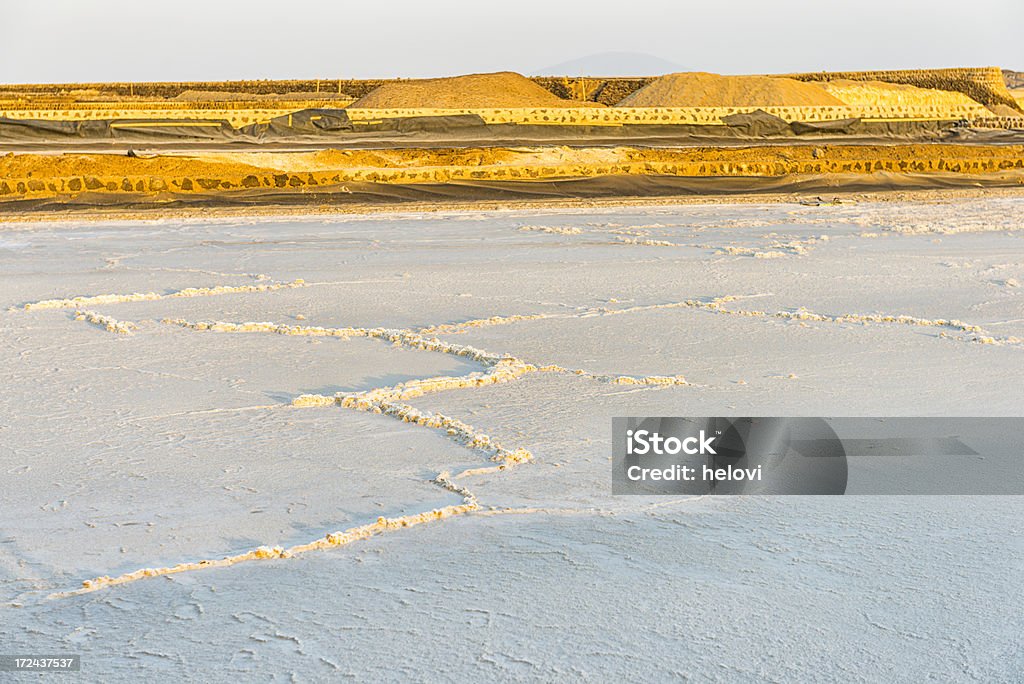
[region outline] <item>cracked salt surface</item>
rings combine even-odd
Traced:
[[[596,376],[581,370],[572,371],[556,366],[536,366],[510,356],[500,356],[462,345],[454,345],[407,330],[308,327],[262,323],[195,323],[177,319],[163,319],[165,323],[200,331],[225,332],[266,332],[288,335],[349,338],[354,336],[380,339],[419,350],[438,352],[471,359],[489,366],[486,372],[454,377],[447,376],[410,381],[396,386],[351,393],[339,393],[332,397],[304,394],[292,400],[292,407],[312,407],[336,404],[347,408],[395,417],[407,423],[438,429],[459,443],[484,453],[499,466],[467,469],[455,477],[490,473],[530,461],[534,456],[524,448],[510,450],[460,420],[439,414],[424,413],[402,402],[431,393],[448,390],[472,388],[513,381],[529,373],[540,372],[566,373],[616,384],[666,386],[688,385],[682,376]],[[434,481],[449,490],[463,495],[466,503],[391,519],[380,517],[376,523],[329,534],[323,539],[289,548],[261,546],[248,552],[218,559],[187,562],[164,568],[146,568],[114,577],[105,576],[84,581],[81,589],[51,594],[51,598],[63,598],[141,579],[163,576],[187,571],[229,566],[243,561],[289,558],[307,551],[345,545],[390,530],[400,529],[477,510],[479,506],[473,493],[452,484],[447,471],[438,475]],[[130,334],[138,325],[91,312],[78,312],[76,319],[103,326],[111,333]],[[273,291],[218,287],[191,291],[202,292],[201,296]],[[91,298],[113,302],[138,300],[112,295]],[[486,324],[512,323],[525,317],[499,319],[487,319]],[[28,304],[25,311],[54,307],[38,307]]]
[[[857,674],[1005,680],[1020,668],[1003,608],[1020,602],[1020,587],[1003,582],[1021,558],[1016,499],[622,499],[609,496],[608,427],[611,415],[1020,415],[1024,305],[1020,290],[991,283],[1024,278],[1018,243],[1021,199],[909,205],[673,207],[298,220],[147,225],[144,242],[120,226],[82,237],[72,226],[18,232],[27,248],[0,254],[0,344],[4,349],[0,470],[12,483],[2,509],[3,643],[79,652],[106,681],[130,679],[136,664],[197,678],[213,662],[228,676],[256,666],[310,680],[340,673],[391,680],[431,666],[440,654],[463,677],[591,676],[835,680],[837,658],[859,664]],[[565,651],[539,635],[569,616],[581,650]],[[721,256],[728,246],[787,251],[785,260]],[[724,629],[762,662],[717,649]],[[633,249],[621,236],[673,243],[674,249]],[[376,647],[381,635],[406,644],[399,659]],[[830,653],[802,657],[798,646],[820,638]],[[570,584],[591,598],[558,608]],[[896,576],[915,590],[893,598]],[[865,225],[888,239],[864,238]]]

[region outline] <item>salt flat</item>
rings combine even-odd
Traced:
[[[617,415],[1022,415],[1024,398],[1024,197],[840,205],[707,205],[231,220],[0,225],[0,469],[0,643],[5,653],[81,653],[86,680],[131,681],[142,664],[158,677],[224,681],[246,671],[268,680],[378,679],[563,678],[647,680],[678,676],[717,681],[1017,680],[1024,669],[1016,609],[1022,602],[1022,503],[1015,497],[672,498],[610,496],[610,418]],[[452,388],[401,399],[401,404],[472,427],[460,435],[341,405],[295,406],[296,397],[354,396],[434,377],[482,377],[494,364],[453,347],[461,344],[538,369],[485,386]],[[334,532],[466,504],[477,505],[441,519],[319,551],[147,578],[64,598],[86,580],[312,542]],[[203,323],[271,323],[285,328],[204,329]],[[141,301],[60,299],[153,292]],[[486,444],[533,455],[517,465]],[[437,486],[444,471],[461,491]],[[397,344],[371,331],[405,335]]]

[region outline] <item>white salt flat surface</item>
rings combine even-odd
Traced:
[[[611,417],[618,415],[1022,415],[1024,404],[1024,197],[810,207],[781,204],[353,216],[280,219],[0,225],[0,649],[4,653],[82,653],[81,680],[336,681],[584,680],[589,681],[1019,681],[1024,674],[1019,608],[1024,602],[1024,501],[1017,497],[761,497],[684,499],[610,496]],[[444,391],[408,400],[414,407],[456,418],[512,449],[532,451],[528,464],[458,480],[480,500],[480,510],[323,551],[147,579],[68,598],[46,598],[94,578],[312,541],[334,531],[460,503],[463,498],[432,483],[437,474],[491,465],[485,455],[434,429],[340,407],[293,408],[297,395],[357,392],[435,376],[462,376],[485,369],[473,359],[367,339],[201,331],[162,323],[162,319],[413,330],[516,314],[541,317],[435,333],[443,341],[604,376],[685,376],[688,386],[620,385],[589,376],[537,372],[504,384]],[[75,318],[76,307],[23,310],[41,300],[292,282],[305,287],[78,306],[137,326],[127,336]],[[693,306],[725,297],[728,313]],[[918,324],[878,322],[875,316],[912,316]],[[820,316],[806,320],[777,315],[803,310]]]

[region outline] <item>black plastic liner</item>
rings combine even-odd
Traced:
[[[857,119],[816,123],[788,122],[762,111],[724,117],[725,125],[629,124],[618,126],[578,125],[488,124],[475,114],[382,119],[374,122],[352,122],[344,109],[308,109],[235,130],[228,122],[190,120],[30,121],[0,118],[0,149],[23,150],[44,149],[127,149],[135,147],[202,149],[235,149],[251,146],[271,149],[305,147],[364,148],[555,145],[582,146],[668,146],[749,144],[760,141],[818,142],[855,141],[863,143],[895,141],[921,141],[938,142],[958,136],[963,129],[960,121],[864,121]],[[1000,138],[1000,142],[1024,139],[1023,133]]]
[[[613,176],[535,181],[468,181],[443,184],[389,184],[354,182],[319,187],[316,191],[277,189],[242,190],[205,194],[82,193],[76,196],[0,202],[0,212],[40,212],[103,208],[123,210],[162,210],[193,207],[258,207],[265,210],[278,206],[337,206],[398,205],[420,203],[438,205],[485,201],[520,201],[614,199],[701,196],[707,197],[755,194],[817,194],[942,189],[1015,187],[1024,189],[1024,171],[1007,171],[980,175],[952,173],[897,173],[794,175],[775,177],[725,177]]]

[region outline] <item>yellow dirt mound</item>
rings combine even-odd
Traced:
[[[917,86],[876,81],[831,80],[818,84],[830,94],[848,105],[893,107],[902,106],[974,106],[978,104],[965,94],[960,92],[921,88]]]
[[[1017,118],[1021,117],[1021,112],[1006,105],[998,104],[988,106],[989,111],[999,117],[1010,117]]]
[[[695,72],[670,74],[659,78],[619,102],[617,106],[628,107],[775,106],[843,106],[843,102],[830,94],[817,84],[801,82],[789,78],[756,76],[725,76],[709,73]]]
[[[522,75],[511,72],[487,73],[444,78],[403,81],[387,83],[377,88],[349,106],[355,108],[391,109],[396,108],[408,109],[423,108],[456,109],[485,108],[552,107],[580,106],[585,104],[562,99]]]

